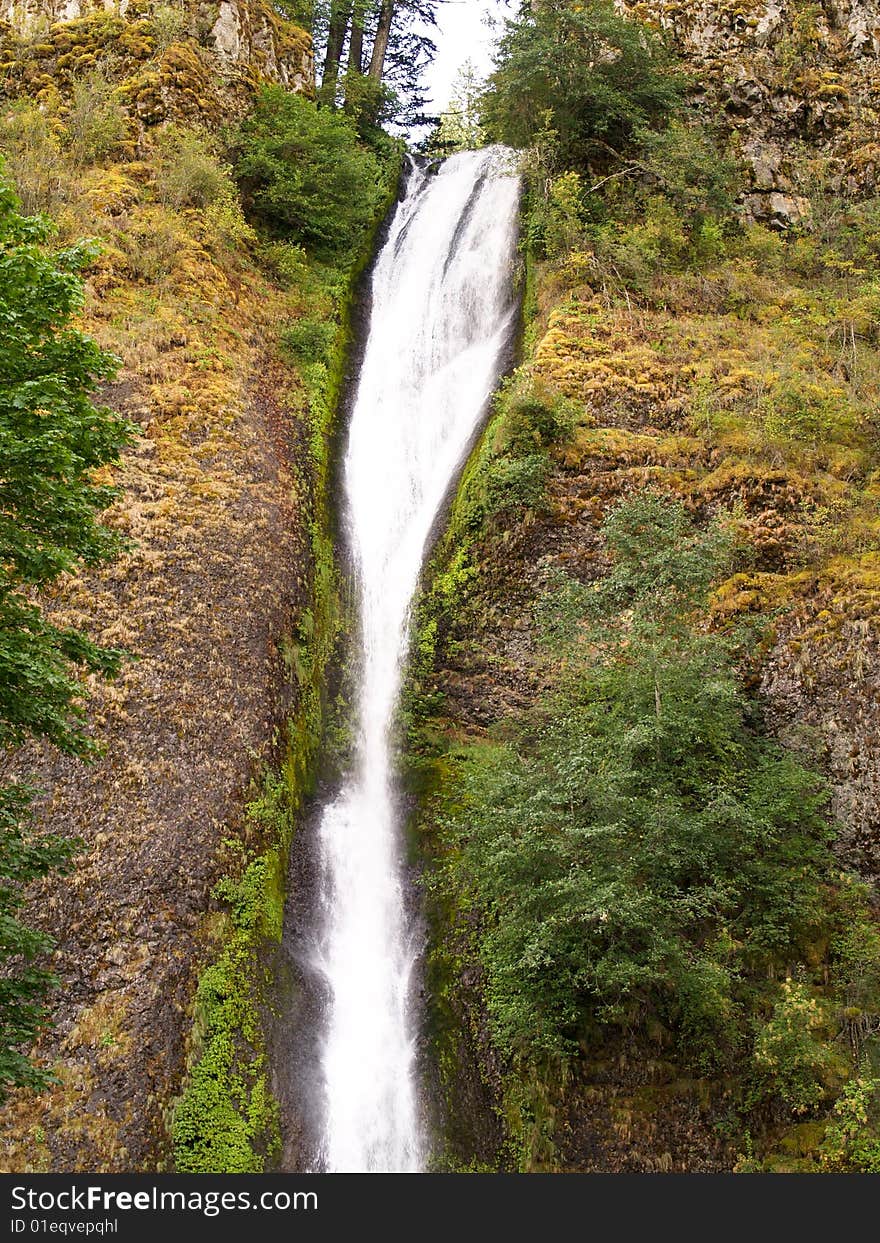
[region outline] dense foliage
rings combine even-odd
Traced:
[[[518,17],[506,22],[484,103],[486,128],[491,139],[524,149],[532,145],[540,132],[552,129],[558,139],[560,159],[565,167],[584,169],[595,159],[606,163],[609,155],[625,153],[643,130],[663,124],[680,105],[683,85],[661,40],[645,26],[620,15],[611,0],[594,0],[577,4],[567,0],[563,4],[522,5]]]
[[[611,513],[603,529],[613,568],[596,589],[558,588],[548,606],[554,642],[559,642],[561,613],[576,619],[571,674],[558,698],[525,723],[512,741],[466,753],[460,807],[450,827],[457,845],[450,867],[481,913],[481,946],[493,1023],[502,1048],[532,1056],[571,1049],[593,1025],[642,1026],[648,1018],[673,1031],[697,1063],[724,1063],[748,1036],[744,995],[758,975],[802,954],[822,919],[822,885],[829,863],[822,783],[758,731],[753,710],[736,681],[730,641],[703,632],[697,611],[726,551],[723,531],[695,532],[680,506],[648,496],[625,503]]]
[[[236,173],[246,205],[257,219],[277,234],[302,244],[324,258],[343,264],[354,260],[359,242],[374,220],[385,193],[382,161],[375,151],[361,143],[352,122],[341,113],[315,107],[310,101],[272,85],[260,93],[254,111],[241,125],[233,140]]]
[[[116,461],[131,432],[125,421],[93,403],[91,395],[96,383],[112,374],[115,362],[70,323],[83,297],[78,270],[90,254],[83,245],[52,255],[45,249],[49,229],[44,221],[22,217],[10,188],[0,182],[0,307],[4,344],[0,362],[0,744],[6,753],[31,737],[43,738],[69,754],[88,755],[95,747],[84,730],[81,671],[113,675],[122,653],[100,648],[80,632],[55,625],[31,593],[83,564],[94,564],[114,554],[117,539],[97,518],[116,493],[95,472]],[[20,785],[0,786],[0,957],[6,969],[0,990],[0,1093],[8,1085],[42,1086],[48,1078],[19,1052],[19,1046],[32,1040],[43,1019],[43,998],[54,981],[38,960],[50,946],[48,939],[18,921],[24,884],[68,863],[72,843],[35,833],[29,818],[31,792]]]

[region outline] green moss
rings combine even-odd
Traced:
[[[246,65],[241,73],[224,79],[217,73],[216,55],[198,39],[190,36],[187,13],[168,8],[177,25],[165,32],[154,8],[141,14],[130,7],[125,16],[95,11],[75,20],[52,23],[41,42],[23,43],[8,26],[0,28],[0,63],[5,65],[0,97],[28,96],[50,106],[69,95],[75,81],[96,67],[104,69],[117,87],[121,102],[144,123],[152,126],[166,119],[183,118],[219,126],[259,89],[266,69],[266,53],[254,49],[254,63]],[[307,77],[311,40],[307,32],[263,7],[261,13],[271,27],[277,56],[290,62]],[[304,81],[305,94],[313,92],[312,82]]]
[[[220,957],[203,972],[197,990],[192,1044],[195,1054],[183,1096],[174,1111],[172,1130],[175,1169],[181,1173],[259,1173],[273,1166],[280,1151],[279,1112],[268,1085],[266,1044],[261,1017],[271,979],[265,947],[280,941],[283,921],[284,875],[298,792],[284,781],[268,779],[261,795],[248,807],[248,828],[269,842],[268,848],[246,866],[238,879],[226,876],[215,886],[214,897],[225,905],[223,948]]]

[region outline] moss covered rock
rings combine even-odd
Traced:
[[[244,110],[253,92],[263,82],[279,82],[291,90],[312,93],[314,84],[311,38],[307,32],[280,17],[264,0],[224,0],[218,5],[195,3],[172,5],[143,0],[104,5],[84,0],[69,0],[63,4],[40,0],[26,6],[0,3],[0,64],[4,70],[0,97],[35,99],[52,107],[68,98],[75,82],[97,69],[113,81],[119,98],[142,128],[173,119],[215,125]]]
[[[751,179],[746,204],[752,217],[786,228],[808,216],[808,203],[796,184],[793,149],[798,143],[810,145],[813,156],[829,161],[837,189],[853,195],[875,192],[878,184],[876,141],[878,84],[880,80],[880,6],[873,0],[697,0],[686,4],[676,0],[621,0],[621,7],[665,31],[695,69],[694,90],[711,115],[738,136]]]

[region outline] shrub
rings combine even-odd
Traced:
[[[277,0],[275,7],[286,19],[308,30],[313,30],[316,16],[316,9],[322,0]]]
[[[582,410],[575,401],[539,389],[518,393],[512,393],[507,401],[500,442],[504,448],[533,450],[537,447],[546,447],[556,443],[570,434]]]
[[[743,258],[751,263],[756,271],[777,275],[782,272],[790,256],[790,251],[780,234],[761,225],[753,224],[745,231],[739,244],[738,249]]]
[[[831,1122],[827,1128],[821,1148],[821,1163],[824,1170],[837,1173],[880,1173],[880,1079],[860,1076],[846,1084],[834,1108]]]
[[[816,64],[823,45],[823,33],[821,27],[824,21],[823,7],[820,3],[810,2],[805,3],[801,0],[792,15],[790,28],[779,44],[778,53],[782,66],[788,71],[802,70],[804,66]]]
[[[302,247],[282,241],[273,241],[264,246],[261,253],[265,262],[269,265],[276,277],[288,288],[297,289],[307,288],[314,281],[314,275],[306,253]]]
[[[157,138],[158,156],[157,189],[160,200],[175,207],[205,207],[217,201],[232,189],[231,169],[221,163],[211,149],[211,140],[205,131],[173,124],[161,131]]]
[[[56,129],[45,114],[35,105],[25,101],[17,101],[0,111],[0,147],[5,161],[4,173],[13,183],[25,213],[55,213],[65,198],[69,177],[68,162],[62,149]]]
[[[243,122],[233,140],[236,174],[247,205],[276,234],[290,238],[328,259],[352,263],[364,233],[374,219],[383,195],[383,171],[375,154],[360,144],[353,124],[345,116],[327,109],[319,109],[309,101],[273,85],[261,91],[253,114]]]
[[[169,4],[163,4],[154,9],[151,20],[156,43],[156,49],[160,52],[165,50],[172,44],[182,39],[186,35],[188,26],[188,17],[185,9]]]
[[[335,324],[311,318],[304,318],[296,322],[286,329],[282,335],[282,345],[285,350],[296,362],[305,363],[324,362],[332,345],[336,332]]]
[[[754,1051],[754,1065],[761,1095],[779,1098],[794,1114],[802,1115],[813,1111],[828,1095],[828,1077],[834,1068],[835,1060],[833,1050],[821,1040],[822,1030],[828,1024],[822,1005],[805,984],[788,980],[783,984],[771,1017],[758,1031]]]
[[[797,442],[815,446],[825,443],[846,441],[852,434],[855,420],[845,392],[826,383],[820,384],[797,376],[778,383],[762,402],[764,432],[768,439]]]
[[[560,691],[508,728],[505,745],[475,745],[460,755],[459,779],[445,801],[449,844],[446,882],[474,908],[491,1021],[500,1049],[532,1058],[573,1050],[598,1025],[628,1030],[653,1023],[678,1033],[681,1053],[702,1071],[735,1059],[749,1043],[749,976],[760,980],[770,967],[803,953],[822,920],[822,888],[830,863],[823,783],[754,729],[754,712],[737,682],[733,643],[704,632],[698,619],[710,582],[726,568],[731,541],[722,528],[696,532],[682,507],[647,495],[623,504],[609,516],[603,530],[613,569],[596,587],[555,594],[546,607],[552,617],[556,596],[563,594],[564,623],[555,630],[568,673]]]
[[[173,271],[179,259],[182,240],[178,222],[170,212],[155,205],[151,210],[143,213],[119,237],[119,244],[126,257],[128,268],[132,276],[150,283],[159,281]]]
[[[549,258],[561,258],[576,249],[583,234],[583,210],[582,206],[583,184],[580,175],[575,172],[568,172],[554,179],[551,184],[545,207],[543,230],[544,249]]]
[[[71,157],[75,165],[80,167],[98,162],[118,152],[126,141],[128,134],[128,122],[126,114],[111,84],[100,70],[94,70],[87,77],[74,79],[71,104],[65,119]]]
[[[737,165],[723,153],[718,142],[695,120],[676,119],[660,131],[644,131],[638,135],[638,162],[651,181],[662,188],[664,194],[693,232],[706,218],[725,219],[732,216],[736,194],[740,187],[741,178]]]
[[[837,895],[839,928],[832,941],[833,967],[831,982],[833,995],[837,1004],[839,1025],[846,1036],[855,1069],[863,1067],[866,1060],[873,1065],[877,1060],[880,1041],[880,930],[871,914],[871,891],[853,879],[844,877]]]
[[[236,250],[256,243],[257,235],[245,218],[236,188],[230,181],[215,201],[208,206],[204,216],[205,227],[210,239],[220,243],[222,247],[228,250]]]
[[[157,138],[158,166],[156,183],[158,196],[163,203],[176,208],[200,208],[207,235],[223,247],[232,250],[256,242],[256,236],[244,216],[231,168],[221,162],[211,148],[211,140],[206,131],[172,124],[161,131]]]
[[[521,457],[499,456],[492,461],[487,470],[484,480],[484,516],[490,518],[511,510],[522,508],[530,509],[542,505],[545,499],[545,486],[549,469],[549,464],[545,454],[532,453]]]
[[[646,203],[639,219],[628,227],[622,229],[614,225],[598,230],[595,235],[596,254],[599,265],[624,278],[636,289],[647,289],[652,279],[660,273],[683,269],[692,257],[692,245],[685,221],[669,200],[657,194]]]

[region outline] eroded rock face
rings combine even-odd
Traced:
[[[780,231],[808,220],[810,207],[799,188],[796,165],[806,157],[825,160],[833,189],[855,198],[880,192],[880,4],[877,0],[826,0],[808,5],[792,0],[625,0],[618,6],[663,28],[695,67],[709,115],[722,118],[736,139],[750,177],[744,204],[748,216]],[[831,788],[832,810],[842,828],[837,846],[844,861],[875,881],[880,875],[880,652],[874,600],[820,586],[810,611],[783,619],[763,673],[762,692],[773,728],[787,745],[821,751]]]
[[[31,40],[61,24],[104,15],[142,24],[147,35],[158,9],[165,19],[179,12],[178,29],[164,37],[196,44],[208,70],[223,76],[280,82],[293,91],[310,91],[315,83],[311,39],[304,31],[280,18],[276,11],[262,0],[220,0],[219,5],[193,0],[180,4],[164,4],[159,0],[0,0],[0,23],[6,23],[13,38]],[[161,51],[158,38],[152,52]]]
[[[838,849],[844,862],[876,882],[880,877],[880,634],[870,619],[851,618],[827,635],[805,633],[802,622],[791,621],[785,626],[767,664],[761,690],[768,704],[771,723],[782,741],[793,748],[821,744],[831,788],[831,810],[841,827]]]
[[[880,55],[880,5],[872,0],[830,0],[828,8],[838,28],[846,32],[849,50],[855,55]]]
[[[240,0],[221,0],[216,19],[210,29],[209,40],[218,58],[228,67],[257,65],[263,76],[282,83],[292,90],[307,90],[312,84],[313,66],[310,48],[293,49],[280,38],[276,19],[274,24],[269,9],[259,4],[249,4]]]
[[[290,312],[289,297],[244,255],[217,244],[195,212],[168,213],[127,173],[144,165],[98,169],[81,184],[108,260],[89,272],[82,326],[121,359],[120,373],[100,397],[141,429],[116,474],[121,492],[106,520],[132,542],[120,559],[70,578],[46,603],[56,624],[82,627],[98,641],[130,652],[118,679],[94,688],[89,719],[106,750],[92,767],[34,744],[14,760],[44,794],[37,808],[44,828],[83,840],[70,876],[53,875],[33,889],[27,919],[56,940],[52,965],[63,985],[51,997],[52,1017],[35,1050],[39,1062],[56,1068],[61,1081],[47,1093],[14,1092],[0,1108],[0,1170],[129,1172],[168,1167],[170,1111],[185,1076],[197,978],[221,951],[222,921],[212,893],[240,856],[233,842],[255,844],[244,810],[264,769],[281,761],[288,722],[302,707],[301,691],[283,653],[314,598],[306,482],[310,459],[308,426],[293,405],[299,377],[263,347]],[[159,281],[137,261],[161,240],[162,221],[172,229]],[[87,189],[103,179],[126,194],[124,210]]]
[[[878,186],[878,87],[880,83],[880,4],[875,0],[828,0],[808,6],[792,0],[659,0],[618,0],[618,7],[663,29],[695,67],[710,113],[723,121],[736,137],[751,181],[745,200],[747,215],[781,229],[802,221],[806,204],[791,185],[791,151],[802,142],[829,161],[834,184],[842,192],[854,195],[874,193]]]

